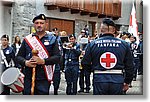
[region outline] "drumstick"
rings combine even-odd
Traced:
[[[34,91],[35,83],[35,72],[36,74],[35,70],[35,66],[32,70],[32,82],[31,91],[31,95],[34,95]],[[38,56],[38,50],[32,50],[32,56]]]

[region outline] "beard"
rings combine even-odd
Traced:
[[[37,32],[43,32],[43,29],[36,29]]]
[[[37,27],[36,32],[41,32],[45,31],[44,28],[40,27]]]

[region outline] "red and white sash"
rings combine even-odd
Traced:
[[[38,52],[38,56],[42,59],[50,57],[48,52],[44,45],[42,43],[36,36],[32,36],[32,34],[29,35],[25,37],[25,41],[27,42],[31,49],[38,50],[39,54]],[[54,70],[55,66],[53,65],[44,65],[44,70],[48,81],[51,82],[53,79]]]

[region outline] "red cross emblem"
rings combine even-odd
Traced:
[[[103,53],[100,58],[100,63],[104,68],[108,69],[112,68],[116,65],[117,61],[117,59],[115,55],[114,54],[110,52],[105,52],[107,53]]]

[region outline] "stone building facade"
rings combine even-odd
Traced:
[[[2,22],[3,25],[1,29],[2,29],[1,33],[3,34],[7,34],[9,35],[11,39],[10,42],[12,42],[14,37],[14,36],[18,35],[22,38],[27,35],[31,32],[32,23],[32,19],[37,15],[41,13],[45,14],[47,17],[52,18],[61,19],[70,20],[74,21],[74,32],[76,36],[78,36],[80,32],[81,28],[82,30],[86,24],[89,25],[89,29],[91,33],[91,26],[89,22],[96,22],[95,27],[99,34],[99,30],[98,29],[103,18],[93,17],[89,17],[89,15],[86,15],[82,16],[79,14],[72,14],[69,12],[59,12],[59,10],[58,9],[54,10],[47,10],[47,7],[45,6],[44,5],[45,0],[1,0],[7,2],[3,2],[2,19],[3,19]],[[129,0],[129,3],[127,0],[120,0],[122,1],[121,8],[121,17],[115,21],[118,25],[122,31],[127,31],[129,23],[129,18],[132,6],[132,2],[130,2],[132,0]],[[136,0],[137,10],[138,10],[137,15],[138,15],[137,20],[141,25],[142,23],[142,10],[140,9],[141,7],[139,3],[141,3],[141,0]]]
[[[2,27],[2,32],[3,34],[7,34],[9,35],[11,40],[10,39],[10,43],[14,40],[13,38],[17,35],[18,35],[22,38],[30,33],[30,28],[32,25],[32,20],[33,18],[36,14],[36,4],[35,0],[12,0],[7,2],[11,2],[9,3],[4,3],[3,9],[2,13],[4,14],[2,17],[3,21],[2,19],[4,25]]]

